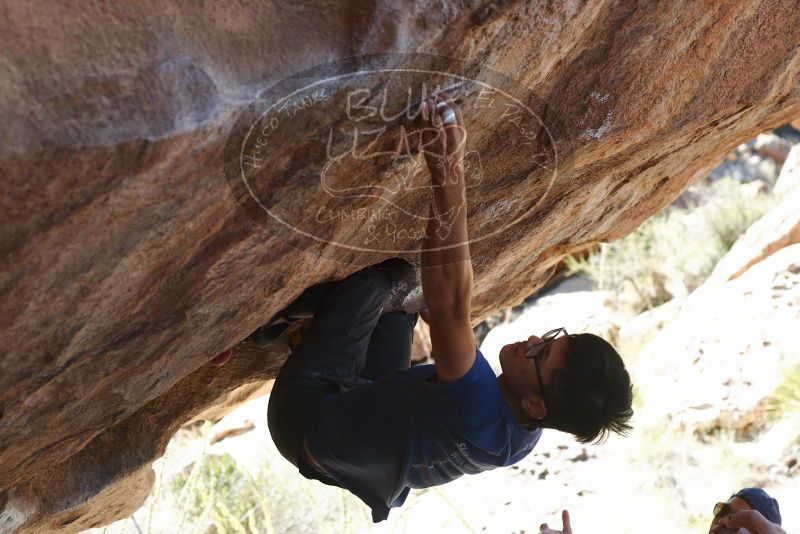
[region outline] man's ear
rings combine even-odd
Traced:
[[[542,419],[548,414],[543,400],[538,395],[532,395],[534,396],[522,398],[521,405],[524,411],[531,417],[535,419]]]

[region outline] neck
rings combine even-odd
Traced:
[[[508,387],[503,374],[497,375],[497,384],[506,403],[509,407],[515,420],[526,429],[532,426],[539,426],[532,423],[531,418],[522,410],[520,402],[521,399],[517,399],[512,393]]]

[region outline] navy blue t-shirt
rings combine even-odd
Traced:
[[[342,486],[356,495],[372,508],[373,522],[387,519],[391,507],[401,507],[411,488],[423,488],[443,484],[462,476],[517,463],[532,450],[541,436],[541,428],[529,432],[516,422],[496,382],[496,376],[477,346],[476,359],[468,373],[454,382],[435,382],[433,365],[421,365],[397,371],[373,381],[367,381],[342,394],[325,396],[306,423],[306,439],[311,456]]]

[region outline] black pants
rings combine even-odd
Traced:
[[[274,334],[275,325],[288,324],[294,317],[312,316],[307,331],[278,374],[271,393],[268,410],[268,420],[271,436],[282,455],[300,469],[305,476],[331,482],[309,474],[309,466],[302,453],[305,422],[324,395],[341,393],[365,380],[372,380],[395,370],[409,367],[414,325],[420,315],[401,312],[381,313],[392,286],[412,266],[403,260],[393,259],[349,275],[344,280],[319,284],[308,289],[273,320],[252,335],[257,340]]]

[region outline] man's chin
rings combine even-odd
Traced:
[[[498,354],[498,360],[501,370],[501,371],[505,372],[506,353],[504,352],[505,348],[506,347],[502,348]]]

